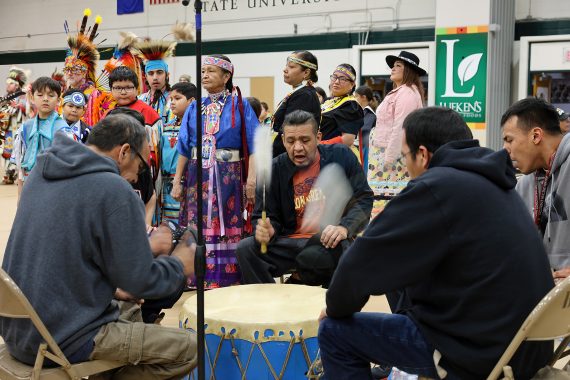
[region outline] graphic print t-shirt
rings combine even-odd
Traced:
[[[317,150],[314,162],[308,167],[296,173],[293,178],[294,196],[294,203],[297,223],[295,233],[289,238],[309,238],[320,231],[319,217],[322,213],[322,209],[324,206],[324,198],[321,190],[313,187],[320,173],[320,155]],[[318,202],[317,206],[319,211],[311,220],[304,221],[306,207],[313,202]]]

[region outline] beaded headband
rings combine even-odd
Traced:
[[[76,106],[84,106],[85,104],[85,98],[82,92],[73,92],[73,93],[68,95],[64,97],[63,102],[63,104],[71,103]]]
[[[318,68],[315,64],[301,59],[294,56],[289,56],[286,60],[300,65],[307,68],[315,70],[318,70]]]
[[[234,67],[232,63],[228,61],[221,58],[211,56],[207,56],[202,58],[202,65],[212,65],[217,66],[223,69],[228,71],[233,75],[234,71]]]
[[[336,72],[340,72],[346,76],[354,82],[356,78],[356,76],[349,70],[343,66],[337,66],[334,71]]]

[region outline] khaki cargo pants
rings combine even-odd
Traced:
[[[179,379],[189,373],[197,364],[197,358],[196,335],[184,329],[169,328],[158,325],[143,323],[139,305],[120,301],[121,314],[118,321],[103,326],[94,338],[95,345],[90,359],[103,359],[123,361],[127,366],[100,375],[92,376],[88,379],[118,379],[122,380],[167,379]]]

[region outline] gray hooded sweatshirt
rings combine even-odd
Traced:
[[[153,258],[145,228],[143,203],[126,180],[121,177],[116,162],[94,152],[82,144],[75,142],[59,132],[51,148],[38,157],[36,166],[31,172],[24,187],[5,253],[2,267],[20,287],[54,338],[67,356],[87,347],[102,325],[118,320],[119,310],[113,299],[115,288],[121,288],[137,297],[151,299],[170,295],[179,288],[185,279],[181,262],[177,258],[165,257]],[[28,320],[0,318],[0,332],[13,356],[26,363],[33,364],[41,337]]]
[[[555,270],[570,266],[570,223],[568,219],[570,212],[570,162],[568,158],[570,154],[570,134],[566,134],[561,141],[556,153],[552,168],[551,178],[547,188],[542,215],[547,219],[543,237],[544,246],[548,255],[551,267]],[[521,178],[515,188],[522,198],[529,211],[534,219],[534,210],[536,179],[536,173],[532,173]]]

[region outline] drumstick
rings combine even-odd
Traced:
[[[258,126],[255,135],[254,142],[256,181],[256,188],[261,188],[262,192],[262,220],[265,224],[266,220],[266,185],[271,182],[272,159],[272,143],[271,128],[264,126]],[[267,244],[263,243],[261,246],[261,253],[265,254],[267,251]]]
[[[265,201],[265,183],[263,186],[263,205],[262,216],[262,220],[265,224],[266,220]],[[267,245],[266,243],[262,243],[261,246],[261,253],[263,253],[263,254],[267,253]]]
[[[353,192],[343,169],[337,164],[329,164],[320,170],[320,173],[311,190],[315,194],[311,197],[315,201],[308,202],[303,217],[302,230],[313,229],[311,228],[317,221],[321,230],[328,225],[337,225],[348,202],[352,196]]]

